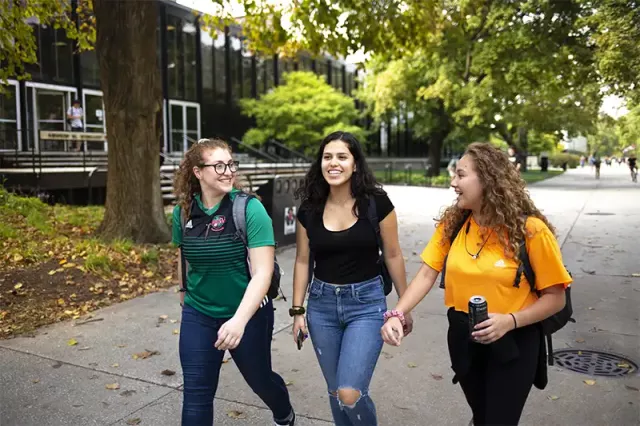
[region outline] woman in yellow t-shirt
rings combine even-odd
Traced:
[[[429,293],[446,260],[445,289],[445,303],[448,308],[449,329],[447,338],[455,382],[459,381],[472,412],[474,425],[517,425],[529,392],[540,369],[545,368],[544,341],[539,322],[561,310],[565,304],[565,288],[572,280],[563,265],[560,249],[554,235],[554,229],[530,199],[519,173],[505,154],[488,144],[475,143],[470,145],[459,162],[451,184],[458,196],[455,204],[445,210],[438,222],[436,231],[421,256],[424,263],[395,308],[385,314],[386,321],[381,331],[385,343],[399,346],[403,337],[403,318]],[[525,240],[528,256],[536,277],[535,288],[541,293],[539,298],[523,276],[518,286],[514,285],[519,263],[517,257],[519,242]],[[471,296],[482,295],[488,303],[489,319],[477,325],[469,338],[468,304]],[[456,227],[460,230],[452,243]]]

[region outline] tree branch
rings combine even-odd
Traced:
[[[466,84],[469,80],[471,71],[471,67],[473,58],[473,50],[475,42],[482,36],[487,24],[488,16],[492,6],[493,0],[489,0],[485,7],[483,9],[483,14],[481,19],[481,23],[475,32],[471,37],[467,51],[466,56],[465,71],[463,75],[463,80]]]

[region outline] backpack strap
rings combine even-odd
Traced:
[[[514,287],[519,288],[520,281],[523,274],[529,283],[531,291],[534,292],[536,291],[535,284],[536,279],[536,275],[531,265],[526,246],[526,238],[519,244],[519,264],[514,283]]]
[[[463,217],[454,229],[451,240],[450,245],[452,245],[456,238],[459,233],[471,214],[471,210],[467,210],[463,213]],[[445,257],[443,264],[443,268],[441,272],[441,278],[439,288],[444,289],[445,287],[445,282],[446,266],[448,258],[448,253]]]
[[[383,251],[383,246],[380,227],[377,214],[377,208],[375,199],[372,195],[369,199],[369,202],[367,212],[367,217],[375,232],[379,251]]]
[[[232,217],[234,225],[236,229],[235,236],[241,239],[244,245],[248,248],[247,226],[246,221],[246,209],[248,202],[252,197],[242,191],[235,196],[232,206]]]

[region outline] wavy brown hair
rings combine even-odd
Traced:
[[[483,199],[480,213],[483,221],[483,226],[493,230],[497,233],[500,243],[505,248],[505,255],[517,257],[519,243],[526,237],[526,219],[530,216],[538,218],[544,222],[555,235],[555,229],[535,205],[531,199],[520,173],[510,161],[507,155],[498,149],[487,143],[473,143],[466,148],[465,155],[470,157],[483,189],[482,194]],[[451,241],[455,228],[463,222],[470,212],[460,208],[455,204],[446,209],[437,220],[438,224],[444,226],[444,235],[443,244]]]
[[[198,167],[203,164],[203,158],[202,154],[206,151],[217,149],[225,149],[232,155],[232,150],[228,143],[221,139],[213,138],[211,139],[201,139],[190,147],[186,153],[183,160],[180,164],[179,168],[175,175],[174,182],[174,193],[179,204],[185,213],[185,217],[189,217],[192,202],[194,198],[194,195],[201,192],[200,182],[195,175],[193,171],[193,167]],[[234,188],[242,190],[242,186],[239,182],[239,177],[237,173],[234,183]]]

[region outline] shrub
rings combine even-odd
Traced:
[[[579,164],[580,158],[578,155],[566,153],[558,153],[550,156],[549,160],[551,167],[562,167],[564,163],[567,163],[568,168],[576,168]]]

